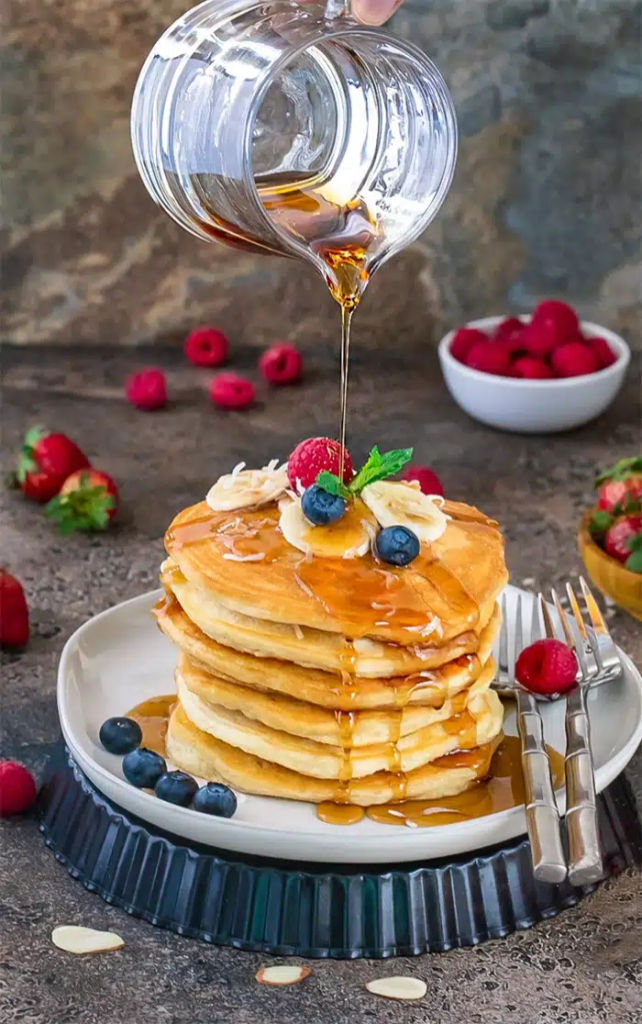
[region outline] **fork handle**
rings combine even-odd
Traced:
[[[603,874],[603,862],[600,848],[594,771],[593,760],[590,745],[590,728],[586,707],[586,687],[576,686],[567,697],[565,724],[566,728],[567,746],[565,764],[566,788],[566,819],[569,849],[569,881],[576,886],[588,885],[599,880]]]
[[[534,695],[518,688],[516,692],[518,728],[522,743],[522,768],[525,787],[525,811],[532,856],[534,876],[538,881],[559,884],[567,877],[566,861],[561,839],[560,820],[552,785],[549,760],[544,742],[542,720]]]

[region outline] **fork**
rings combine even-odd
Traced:
[[[540,637],[539,609],[544,603],[542,598],[533,598],[530,631],[524,636],[522,613],[522,594],[517,597],[514,632],[509,630],[505,595],[502,599],[502,624],[500,633],[498,659],[500,668],[506,670],[506,676],[493,683],[493,688],[510,695],[516,700],[518,729],[522,743],[522,769],[525,787],[525,809],[527,828],[531,846],[534,876],[538,881],[559,884],[567,877],[567,867],[561,837],[561,824],[552,784],[549,761],[544,742],[542,718],[533,694],[519,686],[515,677],[515,663],[523,648]],[[515,636],[511,645],[509,633]]]
[[[568,838],[569,861],[568,878],[572,885],[580,886],[597,882],[603,876],[603,862],[600,848],[594,768],[590,740],[590,727],[586,705],[586,697],[589,687],[612,681],[621,673],[621,664],[617,650],[606,626],[598,606],[584,578],[580,577],[580,585],[590,626],[586,625],[571,583],[566,583],[566,593],[572,613],[572,626],[556,591],[552,590],[551,595],[567,644],[574,649],[579,665],[577,683],[566,695],[566,710],[565,723],[567,743],[565,761],[566,797],[566,822]],[[542,599],[541,604],[547,635],[555,636],[548,608]]]

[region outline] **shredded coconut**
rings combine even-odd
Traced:
[[[379,627],[383,627],[384,626],[389,627],[390,625],[389,621],[383,620],[385,621],[381,621],[375,622],[375,626]]]
[[[232,480],[235,480],[239,473],[245,468],[246,464],[245,462],[239,462],[233,469],[231,475]]]
[[[233,553],[227,553],[222,556],[226,560],[231,560],[239,562],[256,562],[265,558],[265,552],[258,553],[250,554],[244,556]]]
[[[313,591],[304,583],[298,575],[295,575],[296,582],[303,591],[310,597],[314,597]]]
[[[304,640],[304,635],[303,631],[298,624],[293,624],[293,629],[296,636],[298,640]]]

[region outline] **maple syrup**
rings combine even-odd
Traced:
[[[176,694],[153,697],[140,703],[126,713],[126,717],[133,719],[140,725],[142,732],[141,746],[154,751],[164,757],[166,753],[165,742],[169,719],[177,702]]]

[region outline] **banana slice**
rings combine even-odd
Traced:
[[[244,470],[244,463],[240,463],[231,473],[220,477],[210,489],[206,497],[207,504],[214,511],[231,511],[248,507],[258,507],[277,501],[286,494],[289,486],[287,474],[287,465],[279,467],[278,460],[274,460],[265,467],[255,470]]]
[[[421,542],[431,543],[438,539],[445,531],[449,517],[442,510],[437,503],[443,500],[438,496],[425,495],[418,489],[403,482],[379,481],[366,486],[361,493],[361,497],[375,517],[381,527],[400,525],[411,528]]]
[[[364,556],[369,550],[377,531],[376,520],[367,507],[358,499],[350,503],[344,516],[339,520],[326,526],[314,526],[309,523],[302,511],[300,499],[293,500],[285,499],[280,502],[280,529],[287,542],[305,554],[325,558],[355,558]]]

